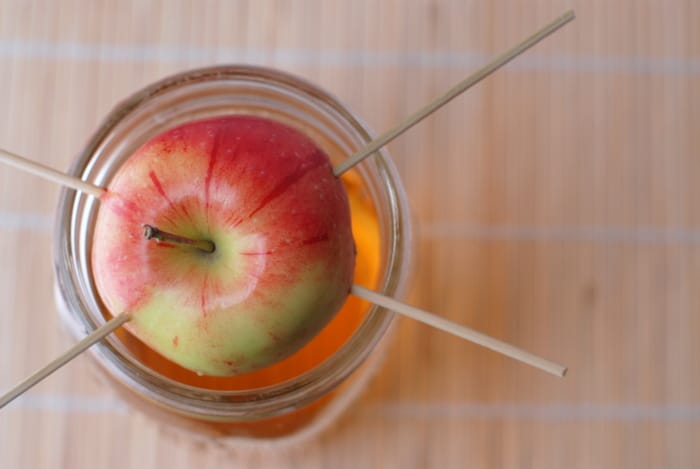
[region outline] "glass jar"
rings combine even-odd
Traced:
[[[330,356],[310,369],[277,382],[241,389],[212,389],[181,382],[144,363],[123,340],[113,334],[89,350],[99,370],[117,393],[132,405],[164,422],[204,435],[214,435],[222,438],[283,441],[316,433],[348,406],[365,385],[380,361],[394,314],[375,306],[367,306],[357,328]],[[70,174],[104,187],[123,162],[146,141],[165,130],[189,121],[227,114],[250,114],[277,120],[305,132],[337,163],[370,141],[370,134],[359,120],[332,96],[312,84],[276,70],[244,66],[220,66],[189,71],[164,79],[141,90],[121,103],[110,113],[71,166]],[[57,302],[63,321],[76,338],[102,325],[106,315],[93,281],[90,262],[91,241],[99,201],[91,196],[66,189],[60,195],[55,225],[54,250]],[[396,171],[386,152],[382,150],[359,165],[353,170],[374,210],[377,221],[378,262],[374,285],[366,285],[393,297],[400,297],[406,287],[410,260],[411,232],[405,195]]]

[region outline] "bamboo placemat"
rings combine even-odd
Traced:
[[[416,223],[415,279],[410,302],[571,366],[569,376],[562,381],[404,319],[384,367],[358,405],[319,438],[293,450],[248,452],[222,449],[211,444],[177,441],[145,417],[132,413],[92,380],[86,357],[80,358],[0,413],[0,468],[12,468],[367,467],[685,468],[700,465],[700,320],[696,285],[700,282],[700,158],[700,3],[693,1],[530,1],[500,0],[370,1],[190,1],[0,1],[0,146],[59,168],[65,168],[108,109],[132,91],[163,76],[192,67],[222,63],[253,63],[281,68],[329,88],[380,133],[498,53],[572,6],[577,20],[389,146],[407,188]],[[0,389],[5,389],[61,352],[71,342],[60,329],[52,294],[51,224],[58,188],[7,168],[0,168]]]

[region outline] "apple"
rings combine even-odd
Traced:
[[[329,157],[305,134],[273,120],[254,116],[232,115],[187,123],[156,136],[130,156],[109,183],[96,218],[91,257],[95,285],[102,300],[112,314],[128,310],[134,318],[125,326],[151,348],[176,363],[201,374],[223,376],[244,373],[269,365],[295,352],[322,329],[343,304],[352,286],[355,258],[348,199],[341,181],[333,173]]]

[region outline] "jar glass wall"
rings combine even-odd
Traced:
[[[334,417],[360,391],[377,364],[392,325],[393,313],[350,299],[356,303],[340,312],[347,317],[354,316],[353,327],[334,326],[346,334],[316,363],[283,371],[284,362],[264,379],[198,380],[163,364],[163,359],[146,360],[143,350],[124,334],[111,336],[89,349],[103,376],[127,402],[159,419],[202,434],[265,439],[313,433]],[[229,114],[250,114],[279,121],[305,132],[328,154],[335,165],[371,140],[365,126],[331,95],[300,79],[274,70],[254,67],[224,66],[190,71],[164,79],[142,90],[120,103],[108,116],[69,169],[71,174],[104,187],[123,162],[149,139],[165,130],[193,120]],[[344,180],[351,199],[353,226],[361,262],[356,281],[391,296],[401,296],[407,282],[410,260],[411,230],[403,187],[384,149],[357,166]],[[57,302],[64,322],[77,338],[105,323],[106,313],[94,286],[90,263],[93,229],[99,202],[96,198],[66,189],[60,195],[54,231],[54,256]]]

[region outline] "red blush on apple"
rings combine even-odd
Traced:
[[[223,376],[253,371],[293,354],[323,328],[343,304],[352,285],[355,257],[347,195],[326,154],[303,133],[275,121],[251,116],[228,116],[188,123],[152,138],[129,158],[109,183],[95,226],[92,262],[97,291],[112,314],[129,311],[134,318],[124,326],[152,349],[185,368],[208,375]],[[164,234],[149,240],[144,237],[144,224]]]

